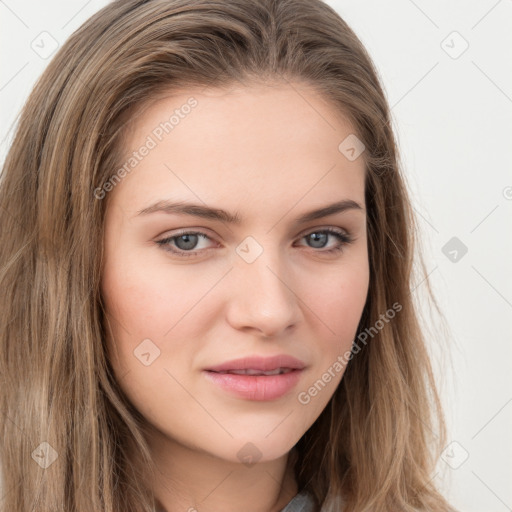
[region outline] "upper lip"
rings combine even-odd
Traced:
[[[269,371],[281,368],[297,369],[301,370],[306,366],[303,362],[295,357],[284,354],[271,357],[249,356],[225,362],[205,369],[204,370],[218,372],[222,371],[251,369],[263,371]]]

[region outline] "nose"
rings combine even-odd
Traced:
[[[229,277],[231,283],[228,315],[228,321],[233,328],[248,332],[252,331],[265,337],[277,337],[296,326],[301,317],[300,299],[294,291],[294,279],[281,258],[269,249],[265,249],[259,257],[251,263],[238,259]]]

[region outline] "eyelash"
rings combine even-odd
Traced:
[[[340,252],[348,245],[355,241],[354,239],[350,234],[330,228],[326,228],[321,230],[314,230],[307,233],[301,237],[301,239],[314,234],[329,234],[335,236],[341,244],[333,249],[313,251],[323,254],[331,254]],[[202,232],[194,231],[183,231],[179,233],[161,240],[155,241],[164,250],[180,257],[190,257],[195,256],[200,253],[208,251],[208,249],[197,251],[187,251],[171,249],[169,243],[182,236],[187,235],[198,235],[202,237],[210,239],[211,238]]]

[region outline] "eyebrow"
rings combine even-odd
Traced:
[[[157,212],[171,214],[186,215],[208,219],[236,225],[241,225],[242,219],[238,212],[233,214],[222,209],[196,204],[184,202],[172,202],[168,200],[160,200],[155,203],[137,212],[136,216],[142,216]],[[350,210],[359,210],[364,211],[363,207],[355,201],[350,199],[345,199],[305,213],[298,218],[295,223],[300,224]]]

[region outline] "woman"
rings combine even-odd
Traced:
[[[346,23],[325,3],[310,0],[162,1],[115,1],[87,21],[60,50],[35,87],[25,107],[0,179],[2,288],[1,363],[2,378],[1,453],[5,510],[120,511],[328,511],[453,510],[432,484],[432,473],[445,439],[443,417],[424,340],[410,291],[415,223],[399,164],[387,103],[369,55]]]

